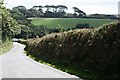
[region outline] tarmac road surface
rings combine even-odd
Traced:
[[[66,73],[54,68],[48,66],[37,62],[28,57],[24,54],[24,51],[25,45],[20,44],[16,42],[13,42],[14,47],[8,52],[4,54],[0,55],[0,60],[2,57],[2,78],[74,78],[78,79],[78,77],[74,75],[69,75],[71,74]]]

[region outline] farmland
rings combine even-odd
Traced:
[[[29,5],[25,5],[22,0],[20,0],[21,5],[17,4],[13,5],[10,7],[6,1],[2,0],[0,2],[0,42],[0,58],[4,57],[3,58],[3,63],[5,66],[2,71],[3,71],[3,77],[9,77],[42,78],[67,78],[71,75],[73,76],[77,76],[81,79],[96,80],[107,80],[105,79],[118,80],[120,77],[120,24],[118,16],[114,15],[116,11],[114,6],[113,8],[114,10],[107,6],[105,8],[105,5],[110,3],[104,2],[95,4],[89,4],[86,9],[83,5],[83,3],[88,5],[89,2],[80,2],[78,0],[76,5],[76,3],[71,5],[71,9],[74,11],[69,10],[65,3],[70,4],[77,1],[71,0],[66,2],[56,1],[60,4],[52,4],[48,1],[43,2],[39,1],[39,3],[32,0],[28,3],[32,6],[28,9]],[[103,4],[103,8],[99,5]],[[36,61],[29,60],[31,58]],[[26,59],[27,55],[30,58]],[[83,8],[86,12],[82,11]],[[53,69],[55,68],[59,69],[59,70]],[[60,70],[64,71],[64,72],[58,71]],[[61,74],[66,72],[68,73]],[[91,1],[95,3],[97,2]],[[50,68],[50,66],[54,68]],[[20,64],[17,63],[20,62]],[[29,2],[24,2],[27,3]],[[6,52],[9,51],[11,52]]]
[[[78,24],[88,24],[92,27],[97,27],[103,24],[115,21],[116,20],[108,19],[98,19],[84,18],[30,18],[32,21],[32,23],[39,26],[40,25],[46,26],[48,28],[55,28],[60,26],[64,28],[65,29],[72,28],[76,26]]]

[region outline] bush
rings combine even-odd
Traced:
[[[62,64],[65,66],[74,65],[79,66],[79,68],[84,68],[82,69],[87,70],[93,72],[99,76],[99,78],[120,78],[119,76],[120,72],[120,32],[120,24],[116,22],[117,23],[112,23],[104,25],[99,28],[95,29],[81,29],[73,30],[66,32],[57,33],[44,36],[45,37],[35,39],[31,39],[26,42],[26,46],[25,50],[29,52],[28,53],[39,59],[41,59],[50,62]]]
[[[89,24],[79,24],[75,26],[77,27],[75,28],[90,28]]]

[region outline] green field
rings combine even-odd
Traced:
[[[82,24],[86,23],[90,25],[92,27],[97,27],[103,24],[115,21],[116,20],[106,19],[96,19],[82,18],[31,18],[33,24],[38,25],[42,25],[47,27],[48,28],[55,28],[59,26],[64,27],[64,29],[68,29],[69,28],[74,27],[78,24]]]

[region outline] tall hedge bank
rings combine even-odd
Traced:
[[[116,22],[117,23],[114,23],[106,24],[98,28],[94,29],[81,29],[73,30],[66,32],[59,33],[53,34],[48,35],[41,38],[31,39],[26,42],[26,46],[25,50],[28,52],[28,56],[30,54],[37,58],[47,61],[51,62],[56,63],[62,64],[66,66],[73,65],[79,66],[79,67],[93,72],[97,74],[102,78],[120,78],[119,75],[120,77],[120,24]]]

